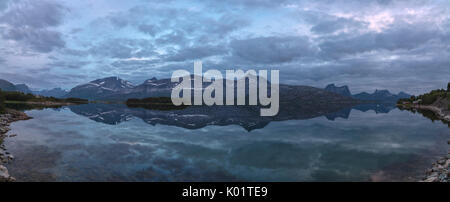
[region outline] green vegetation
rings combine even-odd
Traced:
[[[67,98],[62,100],[64,100],[64,102],[75,103],[86,103],[90,102],[86,99],[76,98]]]
[[[173,105],[171,98],[165,97],[149,97],[151,98],[137,99],[128,99],[125,104],[129,107],[136,108],[143,108],[153,110],[177,110],[186,108],[187,106],[184,105],[178,106]]]
[[[13,92],[7,91],[9,92],[4,92],[0,91],[0,96],[3,96],[5,101],[29,102],[47,102],[72,103],[86,103],[89,101],[88,100],[76,98],[71,98],[63,99],[52,97],[47,97],[34,95],[29,93],[27,94],[20,92]]]
[[[8,109],[13,109],[18,111],[35,110],[39,110],[49,108],[54,108],[54,109],[63,107],[64,106],[63,104],[59,105],[52,105],[34,104],[29,104],[26,102],[12,101],[8,101],[5,103],[5,107]]]
[[[410,103],[408,104],[415,103],[425,105],[430,105],[437,101],[440,98],[446,99],[450,101],[450,94],[448,90],[447,91],[443,89],[437,89],[439,90],[434,90],[428,93],[422,95],[416,96],[412,96],[411,98],[403,99],[398,100],[397,104],[401,104]]]
[[[5,102],[5,98],[0,88],[0,114],[3,114],[5,111],[5,105],[4,100]]]

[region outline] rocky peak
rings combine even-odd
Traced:
[[[392,96],[392,94],[387,90],[380,90],[376,89],[374,93],[374,95],[387,96]]]
[[[128,81],[121,79],[118,77],[106,77],[108,78],[99,79],[92,81],[87,84],[89,84],[103,88],[115,90],[118,89],[123,89],[132,88],[134,87],[132,83]]]
[[[327,85],[325,89],[326,91],[338,94],[345,96],[349,96],[350,98],[351,94],[351,93],[348,86],[344,85],[344,86],[339,87],[334,84],[330,84],[328,85]]]

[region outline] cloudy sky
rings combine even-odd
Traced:
[[[138,84],[151,77],[168,78],[175,69],[186,69],[193,72],[193,60],[203,60],[204,69],[279,69],[281,83],[323,87],[327,84],[349,85],[353,93],[378,89],[388,89],[394,92],[405,91],[411,93],[421,93],[432,89],[445,87],[450,78],[450,3],[446,0],[425,1],[379,0],[367,1],[353,0],[306,0],[302,1],[280,0],[203,0],[178,1],[128,0],[77,0],[0,0],[0,78],[16,83],[25,83],[35,89],[59,87],[69,89],[79,84],[103,77],[117,76]]]

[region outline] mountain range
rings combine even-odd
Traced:
[[[325,90],[331,92],[345,96],[349,96],[350,97],[352,96],[348,87],[349,86],[344,86],[338,87],[334,84],[330,84],[326,86]]]
[[[179,83],[171,82],[171,79],[161,79],[159,80],[155,78],[149,79],[145,81],[139,85],[135,85],[128,81],[121,79],[117,77],[107,77],[109,78],[98,79],[85,84],[80,85],[73,88],[70,91],[65,97],[74,97],[87,99],[94,100],[103,100],[122,101],[131,98],[161,97],[170,97],[172,89]]]
[[[32,93],[34,94],[43,96],[48,97],[62,98],[66,96],[68,92],[68,91],[65,90],[60,88],[55,88],[51,89],[47,89],[39,91],[33,91]]]
[[[27,94],[30,93],[43,96],[50,97],[62,98],[63,97],[69,92],[60,88],[56,88],[47,90],[34,91],[29,88],[26,84],[16,84],[16,85],[8,81],[1,79],[0,80],[0,89],[4,91],[15,91],[25,93]]]
[[[73,97],[94,100],[102,100],[123,101],[130,98],[163,97],[170,97],[172,89],[179,83],[173,82],[169,79],[159,79],[154,78],[146,80],[141,84],[135,85],[130,82],[117,77],[106,77],[108,78],[99,79],[83,84],[77,86],[68,91],[58,88],[51,89],[47,90],[33,91],[25,84],[14,84],[5,80],[0,79],[0,89],[7,91],[17,91],[25,93],[31,93],[49,97],[66,98]],[[377,90],[373,93],[364,92],[356,94],[352,94],[348,86],[341,86],[339,87],[334,84],[329,84],[323,89],[310,87],[320,94],[326,94],[329,99],[337,98],[337,100],[345,98],[348,102],[354,100],[385,102],[395,102],[399,99],[412,97],[408,94],[403,92],[394,95],[387,90]],[[303,86],[297,86],[280,84],[280,98],[287,100],[295,100],[300,92],[294,92],[300,90],[304,90]],[[208,84],[204,83],[205,88]],[[340,97],[335,96],[340,94]]]
[[[341,95],[354,98],[355,99],[367,101],[372,101],[383,102],[394,103],[403,98],[409,98],[412,96],[411,95],[404,92],[401,92],[397,94],[393,94],[387,90],[375,90],[374,93],[370,93],[364,92],[356,94],[351,94],[351,93],[348,86],[344,85],[344,86],[339,87],[334,84],[330,84],[326,86],[324,90]]]
[[[15,87],[17,86],[13,84],[8,81],[1,79],[0,80],[0,89],[2,89],[4,91],[17,91],[19,90]]]

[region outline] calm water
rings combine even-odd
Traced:
[[[275,121],[265,120],[259,121],[253,117],[235,119],[231,116],[217,116],[212,118],[204,113],[194,113],[200,109],[179,113],[133,109],[120,105],[89,105],[57,109],[31,110],[26,112],[34,119],[12,123],[12,132],[19,136],[6,139],[6,146],[16,159],[9,165],[10,173],[20,181],[402,181],[419,179],[438,157],[447,154],[447,141],[450,137],[450,127],[440,122],[434,122],[420,115],[394,108],[379,108],[371,110],[366,108],[350,109],[336,113],[303,120],[294,120],[286,119]]]

